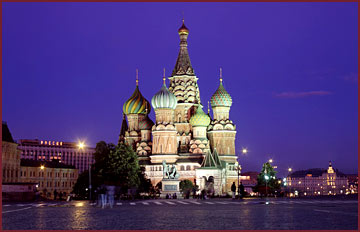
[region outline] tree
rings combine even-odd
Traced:
[[[280,186],[276,177],[276,173],[277,173],[269,162],[265,162],[267,163],[264,163],[262,169],[257,178],[257,184],[254,188],[254,191],[263,194],[267,192],[268,193],[272,193],[276,190],[280,189]]]
[[[194,187],[194,185],[192,181],[188,180],[182,180],[180,183],[180,191],[187,196],[185,197],[188,198],[190,194],[190,193]]]
[[[89,195],[88,194],[86,190],[89,186],[89,173],[87,169],[86,171],[82,172],[78,177],[77,181],[73,187],[73,192],[79,197],[84,198]]]
[[[103,141],[99,141],[96,146],[94,155],[95,161],[91,168],[92,191],[94,191],[103,184],[108,185],[114,185],[120,187],[122,193],[127,193],[128,188],[137,188],[139,192],[145,192],[150,193],[153,191],[153,187],[149,179],[146,179],[145,170],[140,168],[137,155],[130,146],[122,143],[117,146],[111,143],[109,144]],[[80,196],[85,197],[87,193],[86,189],[89,185],[89,173],[86,171],[80,175],[74,187],[74,192]]]
[[[104,158],[102,166],[99,170],[99,173],[104,179],[105,184],[121,186],[123,192],[130,188],[134,187],[138,187],[140,183],[140,179],[139,175],[141,172],[136,153],[132,149],[131,147],[122,143],[116,146],[114,150],[110,150],[110,154]]]

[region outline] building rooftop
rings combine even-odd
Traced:
[[[2,124],[2,141],[4,141],[14,143],[14,140],[8,127],[6,122],[3,121]]]
[[[70,169],[74,169],[76,168],[72,165],[68,165],[60,162],[56,160],[50,161],[45,161],[26,159],[21,159],[20,166],[31,167],[39,167],[43,165],[46,168],[57,168]]]
[[[21,139],[17,141],[20,146],[27,146],[46,147],[50,147],[69,148],[79,148],[79,144],[75,142],[71,142],[55,141],[47,140],[29,139]],[[92,148],[85,146],[84,149],[95,149],[93,148]]]
[[[317,177],[322,176],[322,174],[327,172],[327,169],[315,168],[313,169],[302,170],[296,171],[294,172],[289,175],[288,176],[288,177],[295,178],[300,178],[304,177],[308,175],[311,175],[313,177]],[[340,177],[346,177],[346,175],[340,172],[336,169],[335,168],[335,173]]]

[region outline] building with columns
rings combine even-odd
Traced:
[[[287,186],[290,196],[299,195],[303,196],[316,195],[334,195],[345,194],[349,192],[348,185],[348,180],[346,175],[333,168],[330,160],[328,169],[320,169],[322,168],[304,170],[296,171],[292,173],[286,178],[287,182]]]
[[[133,147],[134,151],[138,154],[140,165],[145,167],[146,174],[155,186],[163,179],[162,163],[165,159],[167,164],[175,165],[180,175],[180,179],[188,179],[202,186],[206,185],[200,181],[212,181],[217,194],[231,193],[230,187],[233,182],[237,182],[237,172],[234,167],[237,159],[235,152],[235,142],[236,128],[230,117],[230,109],[232,105],[232,98],[224,87],[221,68],[219,85],[210,100],[213,113],[211,118],[209,104],[208,105],[208,115],[204,112],[200,97],[200,92],[196,76],[189,57],[187,39],[190,31],[183,22],[178,31],[180,39],[180,46],[177,60],[169,80],[169,88],[166,84],[165,70],[161,89],[151,98],[151,107],[149,101],[140,93],[138,77],[138,71],[136,77],[136,85],[134,93],[123,105],[123,119],[119,139],[119,143],[123,142]],[[155,123],[148,116],[152,107],[155,112]]]

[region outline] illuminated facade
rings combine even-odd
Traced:
[[[89,165],[94,164],[94,159],[93,155],[96,149],[84,146],[80,147],[79,143],[71,142],[63,142],[44,140],[32,140],[22,139],[18,141],[19,145],[19,149],[22,149],[21,156],[22,159],[27,159],[44,161],[48,161],[57,160],[62,163],[75,166],[75,168],[79,170],[79,173],[89,169]]]
[[[348,188],[348,180],[346,176],[337,170],[333,168],[330,161],[328,169],[311,169],[307,170],[297,171],[291,174],[287,178],[287,183],[289,192],[290,190],[290,195],[327,195],[332,195],[345,194],[349,191]]]
[[[165,71],[163,78],[163,84],[159,91],[151,98],[151,105],[140,92],[138,75],[136,79],[136,87],[134,93],[123,105],[123,111],[124,115],[119,139],[119,143],[124,142],[132,146],[139,156],[140,165],[145,167],[146,173],[154,185],[163,179],[162,164],[163,159],[169,164],[174,164],[179,172],[180,178],[198,182],[198,179],[215,180],[218,187],[217,193],[222,194],[231,192],[230,187],[233,182],[237,182],[237,172],[234,166],[237,159],[235,152],[235,141],[236,129],[234,124],[230,119],[229,113],[232,103],[232,98],[224,88],[221,70],[220,71],[220,82],[218,88],[210,99],[213,115],[211,119],[209,105],[207,114],[203,112],[200,96],[200,92],[196,76],[189,57],[187,39],[190,32],[183,23],[178,32],[180,39],[180,48],[176,63],[169,80],[169,88],[166,84]],[[154,109],[156,118],[154,123],[148,116],[152,107]],[[207,154],[210,160],[218,158],[217,162],[205,162]],[[159,77],[159,86],[161,82]]]
[[[2,183],[14,183],[19,181],[20,167],[20,158],[21,150],[19,150],[18,145],[13,139],[9,129],[6,123],[2,121],[2,155],[1,153],[2,159]]]
[[[32,160],[26,159],[21,159],[21,163],[20,178],[20,182],[31,183],[36,183],[38,190],[43,197],[53,197],[53,193],[55,189],[59,193],[61,192],[67,195],[72,191],[73,187],[77,180],[78,176],[78,170],[74,166],[61,163],[60,164],[58,160],[48,161]]]

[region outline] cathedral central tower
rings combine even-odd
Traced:
[[[189,29],[185,26],[184,19],[182,25],[179,29],[178,32],[180,39],[180,48],[177,60],[171,77],[169,77],[170,82],[169,91],[174,94],[177,99],[177,106],[174,113],[175,115],[175,123],[178,134],[179,147],[179,151],[185,153],[189,152],[189,143],[191,139],[191,131],[190,118],[195,114],[197,106],[200,102],[200,94],[197,82],[198,78],[195,76],[188,52],[188,45],[187,40],[189,33]]]

